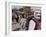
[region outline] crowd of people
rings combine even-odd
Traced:
[[[12,9],[12,31],[20,31],[23,30],[21,31],[26,30],[40,30],[41,28],[41,10],[39,11],[32,11],[30,6],[25,6],[22,8],[18,9],[16,8]]]

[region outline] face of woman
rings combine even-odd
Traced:
[[[34,15],[35,18],[40,20],[41,18],[41,12],[40,11],[36,11],[35,10]]]

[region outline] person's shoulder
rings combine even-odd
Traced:
[[[30,23],[36,23],[32,20],[30,20]]]

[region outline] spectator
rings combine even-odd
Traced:
[[[39,11],[40,12],[36,11],[34,13],[34,18],[32,18],[29,22],[29,30],[40,30],[41,28],[41,12]]]

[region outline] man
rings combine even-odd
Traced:
[[[35,11],[34,14],[34,18],[32,18],[29,22],[29,30],[40,30],[41,28],[41,11]]]
[[[28,15],[30,11],[30,7],[28,6],[24,6],[23,8],[23,12],[22,17],[23,17],[20,21],[20,25],[22,26],[21,30],[27,30],[25,28],[27,17],[28,19]]]

